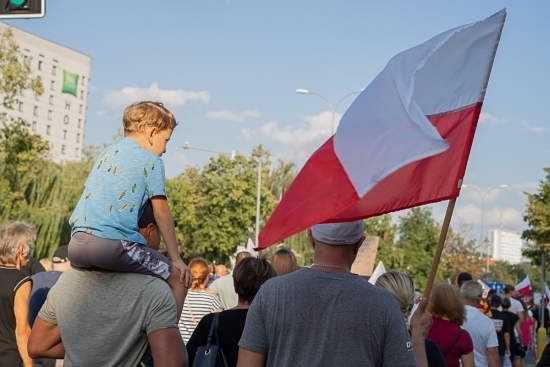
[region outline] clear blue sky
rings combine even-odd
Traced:
[[[246,154],[258,143],[270,150],[275,158],[295,161],[299,166],[329,136],[331,123],[328,105],[320,97],[293,93],[299,87],[325,95],[334,105],[342,96],[367,86],[394,54],[421,43],[450,28],[483,19],[506,6],[508,15],[483,108],[483,117],[477,131],[464,182],[482,190],[508,183],[509,189],[492,191],[485,201],[485,230],[502,222],[505,229],[520,230],[525,228],[522,217],[526,201],[523,191],[533,192],[544,175],[542,168],[550,165],[549,117],[545,109],[550,103],[550,59],[549,38],[550,1],[446,1],[434,0],[412,1],[312,1],[222,1],[156,0],[87,1],[47,0],[47,13],[44,19],[8,21],[13,25],[92,56],[92,70],[85,144],[109,142],[121,124],[121,113],[129,102],[145,98],[165,101],[181,123],[175,131],[164,156],[168,176],[174,176],[187,166],[202,165],[210,158],[208,153],[182,150],[181,145],[188,140],[191,146],[222,151],[236,150]],[[472,235],[478,238],[481,200],[476,192],[463,188],[452,223],[462,220],[473,225]],[[433,206],[437,219],[442,220],[445,207],[441,204]],[[338,119],[352,101],[350,96],[338,108]]]

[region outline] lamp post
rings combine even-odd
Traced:
[[[261,157],[254,157],[238,154],[234,150],[230,153],[206,149],[191,147],[188,142],[185,142],[183,146],[184,149],[201,151],[219,154],[226,155],[230,156],[232,160],[237,154],[246,158],[257,160],[258,164],[257,191],[256,204],[255,234],[255,244],[257,248],[259,245],[259,236],[260,216],[261,194],[261,179],[262,165],[262,161]]]
[[[483,237],[484,215],[484,203],[486,196],[489,192],[498,189],[508,188],[508,184],[503,184],[501,185],[492,187],[488,189],[484,192],[481,191],[475,187],[467,185],[462,185],[462,188],[467,188],[471,189],[475,191],[480,195],[481,199],[481,215],[480,236],[480,241],[479,239],[480,246],[482,249]],[[482,279],[482,273],[483,265],[482,252],[480,248],[480,263],[479,278]],[[489,270],[489,266],[488,262],[489,258],[489,247],[487,243],[487,274]]]
[[[333,107],[332,103],[324,96],[318,93],[312,92],[306,89],[296,89],[295,92],[299,94],[306,94],[319,96],[327,102],[331,109],[332,115],[332,124],[331,131],[332,135],[334,134],[335,114],[338,107],[343,100],[352,95],[358,94],[362,92],[364,88],[363,89],[349,93],[344,96],[336,103],[335,107]]]

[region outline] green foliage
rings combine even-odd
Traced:
[[[18,102],[16,97],[25,89],[31,90],[36,95],[41,95],[44,89],[40,77],[31,78],[30,58],[24,60],[19,50],[19,46],[13,37],[13,33],[11,28],[6,28],[0,35],[0,94],[4,96],[4,107],[8,109],[13,109],[13,104]]]
[[[365,225],[365,235],[370,236],[378,236],[380,239],[377,254],[377,260],[382,261],[386,269],[397,269],[402,268],[405,260],[404,249],[396,247],[395,238],[398,230],[398,226],[392,222],[392,218],[390,214],[387,214],[382,216],[369,218],[364,221]]]
[[[449,280],[454,284],[459,273],[464,272],[468,272],[475,278],[479,272],[479,254],[476,250],[475,241],[470,234],[470,227],[460,223],[457,230],[449,228],[439,268],[442,279]]]
[[[528,200],[524,217],[524,220],[527,224],[529,228],[522,233],[522,238],[531,241],[531,245],[523,252],[524,256],[529,257],[540,264],[541,255],[541,251],[550,248],[550,167],[544,169],[546,172],[546,179],[539,182],[539,186],[538,193],[532,194],[526,193]]]
[[[416,287],[421,289],[425,287],[432,263],[437,245],[439,234],[439,228],[433,217],[431,208],[427,207],[417,207],[412,209],[399,219],[398,239],[396,245],[404,253],[404,262],[397,269],[407,273],[414,279]],[[441,274],[441,268],[439,268],[438,275]],[[441,280],[441,276],[437,277]]]

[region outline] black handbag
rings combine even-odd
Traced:
[[[192,367],[228,367],[226,359],[222,349],[220,348],[218,334],[217,335],[218,325],[219,313],[215,313],[210,329],[206,345],[198,347]],[[217,345],[212,344],[214,337],[215,337]]]

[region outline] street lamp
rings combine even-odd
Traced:
[[[508,186],[507,184],[503,184],[498,186],[491,187],[484,192],[481,191],[475,187],[463,184],[461,188],[467,188],[471,189],[475,191],[480,195],[481,199],[481,214],[480,237],[480,248],[482,248],[483,238],[484,214],[484,201],[488,193],[493,190],[507,188]],[[479,278],[482,279],[482,270],[483,266],[482,265],[483,260],[482,257],[482,253],[480,250],[480,263]],[[487,274],[489,271],[489,246],[487,243]]]
[[[334,134],[335,116],[336,111],[341,102],[351,95],[353,95],[361,93],[364,89],[363,87],[363,89],[349,93],[343,97],[336,103],[335,107],[333,107],[330,101],[324,96],[318,93],[312,92],[306,89],[296,89],[295,92],[299,94],[304,94],[315,95],[320,97],[326,101],[330,107],[332,112],[332,127],[331,129],[332,135]]]
[[[246,158],[257,160],[258,164],[257,192],[256,205],[256,209],[255,232],[255,242],[257,248],[259,245],[259,231],[260,221],[261,189],[261,179],[262,165],[262,161],[261,157],[255,157],[238,154],[234,150],[230,153],[206,149],[191,147],[188,142],[185,142],[182,148],[189,150],[194,150],[226,155],[231,157],[233,160],[237,154]]]

